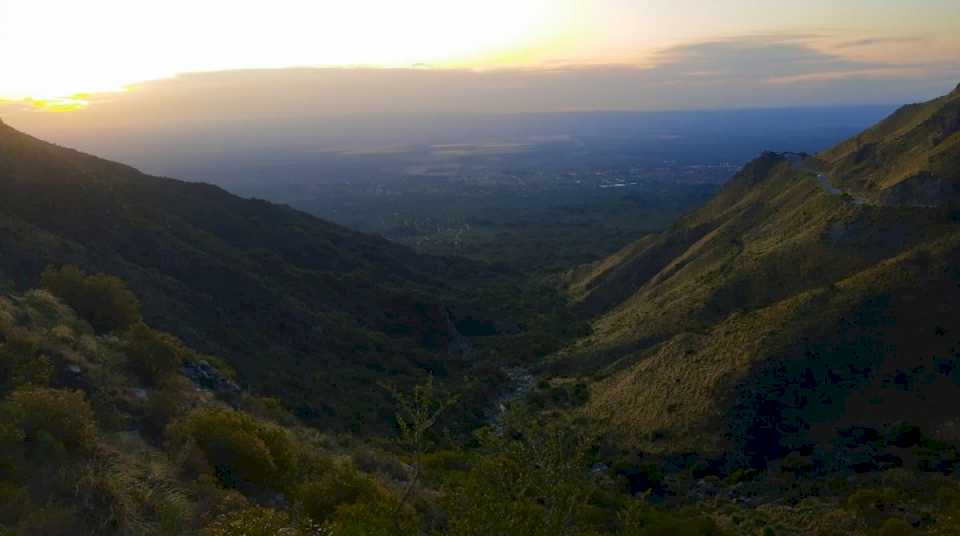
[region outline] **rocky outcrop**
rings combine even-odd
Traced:
[[[240,391],[240,387],[233,381],[227,377],[205,360],[186,362],[181,369],[184,375],[199,387],[210,390],[218,394],[232,394]]]

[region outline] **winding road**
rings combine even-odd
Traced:
[[[816,180],[824,192],[833,196],[848,196],[852,204],[860,206],[863,205],[871,205],[876,203],[867,198],[850,193],[834,186],[829,180],[826,175],[810,168],[805,160],[791,160],[795,168],[808,173],[815,175]]]

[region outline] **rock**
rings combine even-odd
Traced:
[[[237,384],[222,374],[214,367],[204,360],[201,360],[193,362],[189,361],[185,363],[181,369],[184,375],[192,381],[199,387],[210,390],[219,394],[226,394],[239,392],[240,388]]]

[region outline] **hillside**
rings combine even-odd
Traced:
[[[872,128],[824,153],[821,157],[830,170],[830,176],[840,187],[866,195],[883,204],[933,206],[960,201],[960,176],[956,173],[960,166],[960,86],[950,94],[930,102],[904,106],[887,119]]]
[[[584,412],[603,421],[625,445],[661,453],[706,452],[746,458],[761,464],[792,452],[815,458],[820,466],[849,463],[851,454],[832,449],[848,430],[860,428],[881,431],[907,424],[941,439],[960,439],[950,407],[960,392],[955,371],[960,363],[960,314],[954,305],[960,297],[960,214],[947,190],[960,176],[960,154],[954,122],[959,101],[956,93],[930,103],[908,107],[864,134],[818,156],[766,153],[745,167],[711,202],[659,235],[645,238],[604,261],[573,271],[567,287],[583,313],[595,315],[593,334],[555,356],[550,365],[556,374],[591,378],[591,396]],[[891,193],[919,176],[934,177],[942,187],[932,203]],[[859,140],[877,140],[872,157],[856,157],[847,150]],[[895,166],[911,161],[912,172],[895,172]]]
[[[335,534],[554,535],[957,534],[960,523],[960,431],[955,408],[960,392],[960,208],[949,192],[960,171],[951,139],[954,95],[904,109],[859,138],[877,140],[869,156],[850,156],[851,140],[820,155],[765,153],[742,169],[709,203],[660,234],[646,236],[605,260],[573,270],[566,281],[573,312],[555,291],[475,262],[425,255],[267,202],[241,199],[215,187],[144,175],[134,169],[48,144],[0,125],[0,534]],[[875,178],[908,160],[914,171],[889,180]]]
[[[453,443],[432,421],[451,404],[430,380],[386,403],[398,420],[418,427],[416,441],[405,428],[396,442],[387,436],[374,441],[305,426],[272,398],[258,396],[235,385],[227,361],[205,356],[141,322],[134,298],[122,280],[111,276],[78,276],[70,269],[45,274],[44,288],[0,296],[0,535],[291,535],[295,536],[407,534],[469,536],[491,534],[553,535],[680,534],[724,535],[715,522],[698,511],[673,511],[635,501],[616,480],[591,477],[591,458],[582,431],[564,422],[513,425],[511,434],[477,433],[470,448]],[[104,333],[104,320],[115,324]]]
[[[421,255],[377,237],[357,233],[280,205],[236,197],[217,187],[145,175],[132,168],[39,141],[0,123],[0,289],[19,290],[35,287],[46,267],[73,264],[91,273],[108,273],[127,280],[143,303],[147,322],[173,334],[204,353],[228,356],[243,382],[256,392],[280,396],[289,408],[307,421],[341,429],[383,428],[391,416],[383,403],[387,393],[375,384],[385,378],[402,385],[431,373],[440,378],[459,378],[476,363],[463,359],[464,339],[455,325],[492,323],[483,319],[526,321],[505,300],[488,307],[481,301],[499,275],[473,262]]]

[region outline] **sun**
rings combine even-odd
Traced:
[[[22,101],[25,104],[36,109],[49,112],[73,112],[85,109],[91,104],[88,100],[75,96],[73,97],[47,98],[27,98]]]
[[[167,0],[161,9],[148,8],[146,3],[115,0],[68,1],[0,0],[0,98],[25,102],[36,108],[53,111],[78,111],[96,102],[76,95],[116,91],[128,85],[193,72],[268,68],[349,66],[398,67],[425,65],[434,68],[489,68],[508,63],[531,63],[545,42],[555,42],[568,20],[558,20],[558,5],[574,0],[488,0],[481,2],[462,0],[365,0],[309,2],[298,0],[274,0],[268,3],[219,0]]]

